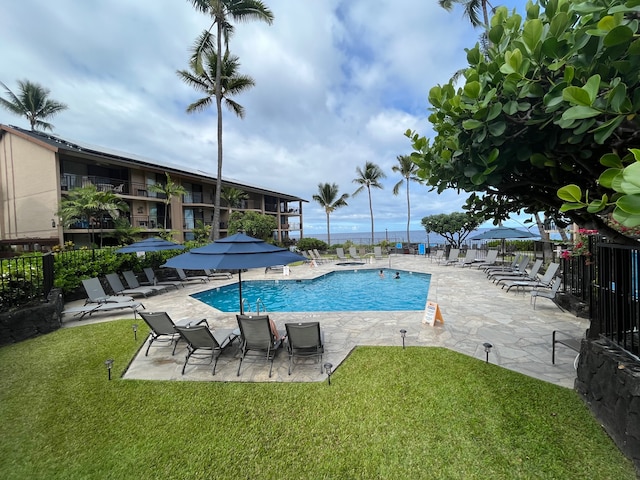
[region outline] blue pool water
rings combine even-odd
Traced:
[[[394,279],[396,270],[383,269],[384,277],[380,277],[379,270],[364,269],[360,270],[332,272],[312,280],[291,280],[287,279],[243,281],[243,296],[250,306],[249,310],[254,311],[257,300],[261,300],[268,312],[308,312],[331,311],[391,311],[424,310],[428,293],[431,275],[429,274],[400,271],[400,279]],[[239,308],[238,285],[236,283],[191,295],[195,298],[223,312],[237,312]]]

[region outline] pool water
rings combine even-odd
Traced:
[[[380,276],[379,269],[362,269],[360,270],[332,272],[312,280],[287,280],[289,279],[243,281],[243,296],[246,300],[245,309],[256,312],[256,304],[259,299],[268,312],[309,312],[332,311],[399,311],[424,310],[428,293],[431,275],[400,270],[400,279],[394,279],[397,270],[383,269],[384,277]],[[237,312],[239,308],[238,284],[234,283],[192,295],[192,297],[224,312]]]

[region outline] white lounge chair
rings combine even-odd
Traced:
[[[352,259],[358,260],[362,259],[361,258],[358,254],[355,247],[350,247],[349,249],[349,253]]]
[[[347,261],[348,259],[345,254],[344,249],[341,247],[337,247],[336,249],[336,253],[339,260],[342,261]]]
[[[381,260],[383,257],[382,250],[381,246],[375,246],[374,249],[374,258],[377,260]]]

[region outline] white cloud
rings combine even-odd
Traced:
[[[255,22],[237,24],[230,51],[240,57],[240,72],[254,77],[257,86],[235,99],[247,109],[244,121],[224,110],[224,177],[312,199],[319,182],[338,183],[341,192],[353,193],[356,167],[373,160],[388,174],[383,189],[372,192],[376,230],[403,229],[406,222],[406,194],[392,196],[391,189],[400,178],[390,170],[398,155],[410,153],[410,144],[403,134],[409,128],[429,135],[427,94],[430,87],[443,82],[466,63],[463,48],[474,45],[477,35],[465,20],[438,7],[437,2],[365,0],[267,0],[276,18],[272,26]],[[13,89],[20,78],[38,82],[50,89],[52,98],[67,103],[70,108],[52,120],[57,134],[63,137],[212,172],[216,172],[215,110],[189,115],[184,108],[200,96],[179,80],[175,70],[187,68],[189,50],[198,34],[211,23],[186,1],[118,0],[96,2],[25,0],[5,3],[0,21],[0,43],[3,47],[0,80]],[[459,210],[463,200],[455,191],[439,195],[418,184],[411,185],[412,223],[419,230],[422,216]],[[368,195],[362,193],[332,215],[332,231],[369,231]],[[324,211],[312,202],[305,206],[305,233],[326,231]],[[0,122],[27,127],[26,122],[1,110]]]

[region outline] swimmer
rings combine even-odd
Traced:
[[[380,278],[384,278],[384,271],[382,270],[379,271],[379,276]]]
[[[400,274],[401,273],[397,272],[396,271],[394,279],[400,279]]]

